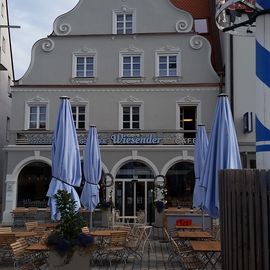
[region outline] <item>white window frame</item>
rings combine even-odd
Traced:
[[[73,68],[74,66],[73,73],[73,77],[76,78],[95,78],[96,76],[96,55],[94,54],[74,54],[74,63]],[[86,76],[86,64],[84,61],[84,76],[82,76],[78,77],[77,74],[77,58],[80,57],[84,58],[85,61],[87,57],[92,57],[93,59],[93,76]]]
[[[30,100],[26,101],[25,106],[25,130],[48,130],[49,124],[49,101],[40,97],[37,96],[37,97]],[[42,107],[40,106],[45,106],[46,108],[46,113],[45,128],[30,128],[30,107],[34,107],[32,106]]]
[[[80,107],[85,107],[85,128],[86,130],[89,125],[89,104],[88,100],[82,98],[78,96],[75,97],[70,99],[71,107],[77,107],[82,106]],[[75,128],[78,129],[76,125],[79,123],[76,122]],[[82,130],[84,129],[80,129],[78,130]]]
[[[181,69],[182,69],[181,66],[182,61],[181,56],[181,52],[179,48],[171,47],[167,46],[155,52],[155,75],[154,80],[157,81],[173,82],[177,82],[182,80]],[[176,65],[177,63],[176,70],[176,75],[170,76],[172,75],[164,76],[160,76],[159,71],[159,57],[161,56],[176,56]]]
[[[129,33],[132,34],[136,33],[136,9],[128,8],[125,6],[123,6],[122,9],[117,9],[113,10],[112,19],[113,17],[112,28],[112,33],[116,35],[121,35],[123,34],[117,34],[117,15],[121,15],[121,14],[125,16],[125,15],[132,14],[132,33]],[[126,34],[126,28],[124,25],[124,31],[123,35],[130,35],[128,34]]]
[[[95,49],[87,48],[86,47],[82,49],[77,49],[73,52],[72,57],[72,75],[71,82],[76,84],[76,83],[80,84],[84,84],[95,83],[97,80],[97,53]],[[93,77],[76,77],[77,73],[77,57],[92,57],[94,58]]]
[[[176,130],[180,130],[184,131],[185,130],[180,127],[180,111],[181,107],[189,107],[187,106],[195,107],[197,108],[196,113],[195,132],[198,124],[201,123],[201,104],[200,100],[195,99],[189,96],[186,97],[176,102]]]
[[[144,102],[138,99],[133,97],[130,97],[126,99],[119,102],[119,130],[144,130]],[[135,129],[131,128],[129,129],[123,128],[123,107],[131,107],[131,106],[135,107],[139,107],[139,129]]]
[[[142,52],[134,53],[126,53],[120,52],[119,63],[119,77],[122,78],[139,78],[143,77],[144,72],[143,67],[143,54]],[[132,73],[131,76],[124,76],[124,60],[123,62],[124,57],[140,57],[140,72],[139,76],[132,76]]]

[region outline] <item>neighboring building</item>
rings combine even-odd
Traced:
[[[0,215],[1,217],[2,209],[3,187],[6,174],[5,166],[6,168],[6,157],[3,148],[8,142],[9,139],[8,132],[10,120],[11,108],[11,99],[10,86],[13,81],[14,75],[12,57],[10,40],[9,23],[7,4],[7,0],[1,0],[0,3],[0,41],[0,210]]]
[[[31,64],[25,74],[12,89],[13,105],[10,130],[11,138],[6,150],[7,156],[6,195],[3,223],[12,223],[11,211],[17,206],[31,206],[46,207],[46,194],[51,175],[51,140],[59,104],[59,97],[65,95],[70,97],[82,155],[89,125],[96,124],[99,134],[104,174],[112,174],[115,183],[106,189],[106,199],[111,193],[116,207],[125,215],[133,215],[139,210],[146,210],[148,221],[153,220],[152,210],[153,189],[167,178],[168,204],[173,205],[191,206],[194,181],[193,159],[194,141],[197,124],[204,123],[210,129],[217,98],[220,91],[220,80],[211,63],[211,46],[208,39],[194,32],[194,22],[190,13],[177,8],[168,0],[82,0],[69,12],[55,19],[53,34],[33,44]],[[157,196],[161,195],[159,189]]]

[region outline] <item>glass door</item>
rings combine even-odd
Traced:
[[[154,214],[152,210],[152,197],[154,184],[153,180],[116,180],[115,185],[115,206],[117,210],[120,210],[120,216],[136,216],[136,213],[140,210],[145,211],[148,223],[154,220]]]

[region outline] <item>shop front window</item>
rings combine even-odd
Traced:
[[[194,167],[193,163],[189,162],[179,162],[171,167],[168,171],[166,175],[167,192],[167,206],[172,207],[192,207],[192,203],[194,184],[195,184]]]

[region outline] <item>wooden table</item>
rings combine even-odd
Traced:
[[[180,225],[176,225],[176,228],[182,230],[193,230],[191,231],[196,230],[202,230],[202,226],[197,224],[193,224],[188,226]]]
[[[37,236],[37,233],[33,231],[14,231],[16,232],[12,232],[14,233],[16,238],[24,238],[33,237]]]
[[[35,243],[31,245],[26,248],[26,250],[31,251],[48,251],[50,250],[48,246],[44,244],[40,243]]]
[[[204,253],[208,260],[205,265],[205,268],[203,269],[207,269],[208,265],[212,266],[211,267],[211,269],[215,269],[215,267],[216,263],[220,261],[221,255],[221,245],[220,241],[211,241],[207,240],[205,241],[190,241],[190,244],[192,248],[194,251]]]
[[[118,231],[119,232],[125,232],[127,231],[117,230],[97,230],[93,231],[90,231],[90,233],[88,233],[94,237],[110,237],[112,232]]]
[[[203,239],[212,238],[212,235],[209,233],[205,231],[179,231],[181,232],[177,232],[176,234],[179,238],[192,239]]]

